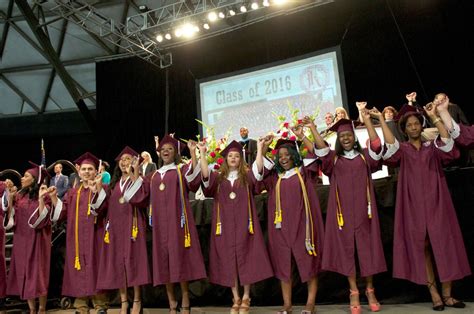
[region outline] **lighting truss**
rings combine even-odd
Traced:
[[[172,58],[171,53],[164,52],[162,48],[158,46],[154,40],[148,37],[146,33],[142,32],[127,33],[125,25],[110,18],[99,12],[91,4],[76,0],[57,0],[51,1],[37,0],[35,3],[65,19],[66,19],[87,31],[94,34],[123,49],[132,55],[139,57],[148,62],[161,68],[164,68],[172,65]]]

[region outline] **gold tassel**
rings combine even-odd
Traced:
[[[110,242],[109,232],[107,231],[106,230],[104,238],[104,242],[107,244],[111,243]]]
[[[75,259],[75,269],[79,271],[81,270],[81,268],[80,261],[78,256],[76,256]]]
[[[185,245],[184,243],[185,248],[187,248],[191,246],[191,238],[189,233],[188,233],[186,234],[185,235]]]
[[[337,215],[337,219],[338,225],[340,230],[342,230],[342,228],[344,225],[344,221],[342,213],[338,213]]]
[[[217,223],[216,224],[216,233],[214,234],[218,235],[221,235],[222,233],[221,227],[221,223],[219,222]]]
[[[138,228],[137,226],[133,226],[132,231],[132,237],[135,241],[136,240],[138,233]]]
[[[249,227],[249,232],[250,234],[254,234],[253,224],[254,223],[250,222]]]

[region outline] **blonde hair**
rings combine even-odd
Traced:
[[[349,119],[349,116],[345,108],[341,107],[339,107],[335,108],[335,110],[334,121],[338,121],[339,120],[337,116],[338,111],[342,111],[344,114],[344,119]]]

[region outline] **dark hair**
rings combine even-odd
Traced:
[[[111,190],[115,187],[116,184],[120,179],[122,175],[122,172],[120,168],[119,163],[117,163],[114,169],[112,177],[109,185]]]
[[[414,116],[418,119],[423,129],[423,121],[424,123],[423,117],[422,115],[416,112],[410,112],[412,113],[408,113],[402,116],[398,123],[399,131],[400,129],[401,133],[407,137],[405,130],[406,128],[406,124],[409,117]]]
[[[339,134],[338,132],[337,137],[335,143],[335,151],[337,155],[341,156],[344,154],[344,150],[339,140]],[[356,138],[355,133],[353,133],[355,141],[354,144],[353,149],[354,149],[360,153],[362,153],[362,148],[358,139]]]
[[[48,185],[48,181],[47,178],[44,178],[42,183],[40,184],[38,184],[38,178],[34,176],[32,176],[34,180],[31,186],[28,187],[20,190],[19,193],[19,194],[24,195],[28,193],[29,199],[37,199],[39,196],[39,189],[41,184],[45,184]]]
[[[299,167],[303,162],[301,157],[293,145],[287,144],[282,144],[278,149],[276,154],[274,158],[275,168],[279,174],[285,172],[285,169],[280,165],[279,160],[279,152],[281,148],[286,148],[288,151],[290,155],[290,159],[294,162],[294,167]]]

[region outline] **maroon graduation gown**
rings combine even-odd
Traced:
[[[436,148],[433,142],[424,142],[419,151],[409,142],[400,143],[400,147],[396,153],[385,161],[390,166],[400,166],[398,178],[394,233],[393,262],[393,277],[406,279],[419,284],[427,284],[424,250],[425,237],[429,237],[439,278],[441,282],[456,280],[468,276],[471,272],[464,245],[463,239],[446,181],[442,166],[459,157],[459,151],[455,146],[448,153]]]
[[[71,188],[63,198],[63,202],[60,220],[66,219],[67,226],[66,233],[66,250],[62,290],[62,294],[66,296],[77,297],[86,297],[95,295],[101,292],[96,288],[100,254],[101,254],[104,236],[104,226],[103,217],[100,213],[100,209],[96,210],[98,217],[91,213],[88,216],[89,199],[93,202],[93,194],[89,197],[90,188],[83,188],[80,194],[78,210],[78,229],[80,270],[75,269],[75,259],[76,253],[75,249],[76,211],[76,203],[79,187],[75,188]]]
[[[35,212],[39,205],[38,199],[30,199],[27,193],[23,195],[18,193],[15,198],[13,206],[15,211],[13,232],[14,232],[12,253],[7,282],[7,295],[14,295],[18,296],[22,299],[31,299],[47,295],[49,283],[51,248],[51,222],[49,218],[50,199],[45,197],[44,218],[41,219],[39,213]],[[37,221],[40,223],[33,229],[29,224],[29,219],[32,226]]]
[[[460,130],[460,135],[455,140],[456,143],[462,147],[464,147],[472,149],[474,148],[474,126],[468,126],[461,124],[459,124]]]
[[[108,191],[107,212],[105,222],[108,227],[109,237],[109,243],[104,242],[100,258],[97,287],[99,289],[117,289],[148,284],[151,280],[148,263],[146,241],[146,215],[143,209],[133,204],[126,202],[122,204],[118,201],[123,194],[120,190],[119,182],[113,189]],[[132,228],[134,216],[137,217],[138,233],[135,240],[132,239]],[[124,186],[124,192],[132,184],[130,182]]]
[[[203,190],[206,197],[214,197],[209,258],[209,282],[228,287],[233,287],[238,277],[241,285],[248,285],[268,278],[273,276],[273,271],[263,237],[253,197],[255,190],[255,179],[249,172],[247,176],[248,186],[241,184],[237,178],[232,185],[230,181],[224,178],[220,183],[216,172],[211,172],[208,187]],[[249,223],[248,192],[250,196],[250,203],[254,234],[249,233]],[[218,204],[221,227],[221,234],[216,236],[217,210]],[[231,198],[231,192],[235,193],[235,199]]]
[[[4,216],[7,214],[3,210],[2,204],[0,204],[0,218],[1,222],[0,229],[0,298],[6,298],[6,283],[7,279],[6,272],[5,247],[5,230],[3,222]],[[3,196],[5,192],[5,183],[2,181],[0,181],[0,201],[4,202],[3,201]]]
[[[328,176],[330,181],[330,187],[325,228],[325,237],[322,267],[325,270],[336,272],[346,276],[356,275],[355,257],[356,249],[360,270],[360,275],[364,277],[373,275],[387,270],[380,233],[379,220],[373,184],[370,174],[380,169],[382,162],[372,159],[369,155],[367,149],[363,149],[364,160],[360,155],[352,159],[339,156],[335,159],[336,153],[332,149],[326,156],[320,157],[324,174]],[[344,223],[341,231],[337,222],[337,215],[336,187],[337,185]],[[367,181],[369,185],[372,217],[368,218],[367,191]]]
[[[186,211],[191,239],[191,247],[184,248],[184,230],[181,226],[180,221],[182,204],[178,179],[178,173],[176,169],[167,170],[162,180],[159,171],[152,172],[144,181],[141,187],[131,199],[131,203],[140,203],[149,199],[152,210],[152,235],[153,243],[152,276],[154,286],[163,284],[197,280],[207,277],[198,236],[191,207],[188,196],[189,191],[197,192],[202,178],[198,176],[191,182],[187,182],[185,175],[190,166],[186,165],[181,168],[184,190]],[[161,182],[165,187],[163,191],[159,187]]]
[[[295,174],[286,179],[282,179],[280,187],[281,193],[282,225],[281,229],[276,229],[274,224],[276,203],[276,192],[275,188],[278,179],[278,175],[275,169],[268,171],[265,167],[264,172],[263,185],[268,193],[268,227],[269,253],[275,275],[278,279],[286,282],[291,279],[291,261],[293,255],[302,282],[305,282],[318,274],[321,269],[321,256],[323,251],[324,235],[324,227],[320,207],[319,200],[316,193],[316,187],[319,171],[319,167],[315,161],[306,166],[301,167],[301,172],[308,194],[313,222],[313,230],[315,238],[315,248],[317,256],[310,256],[306,250],[305,243],[306,227],[305,208],[301,186],[297,175]]]

